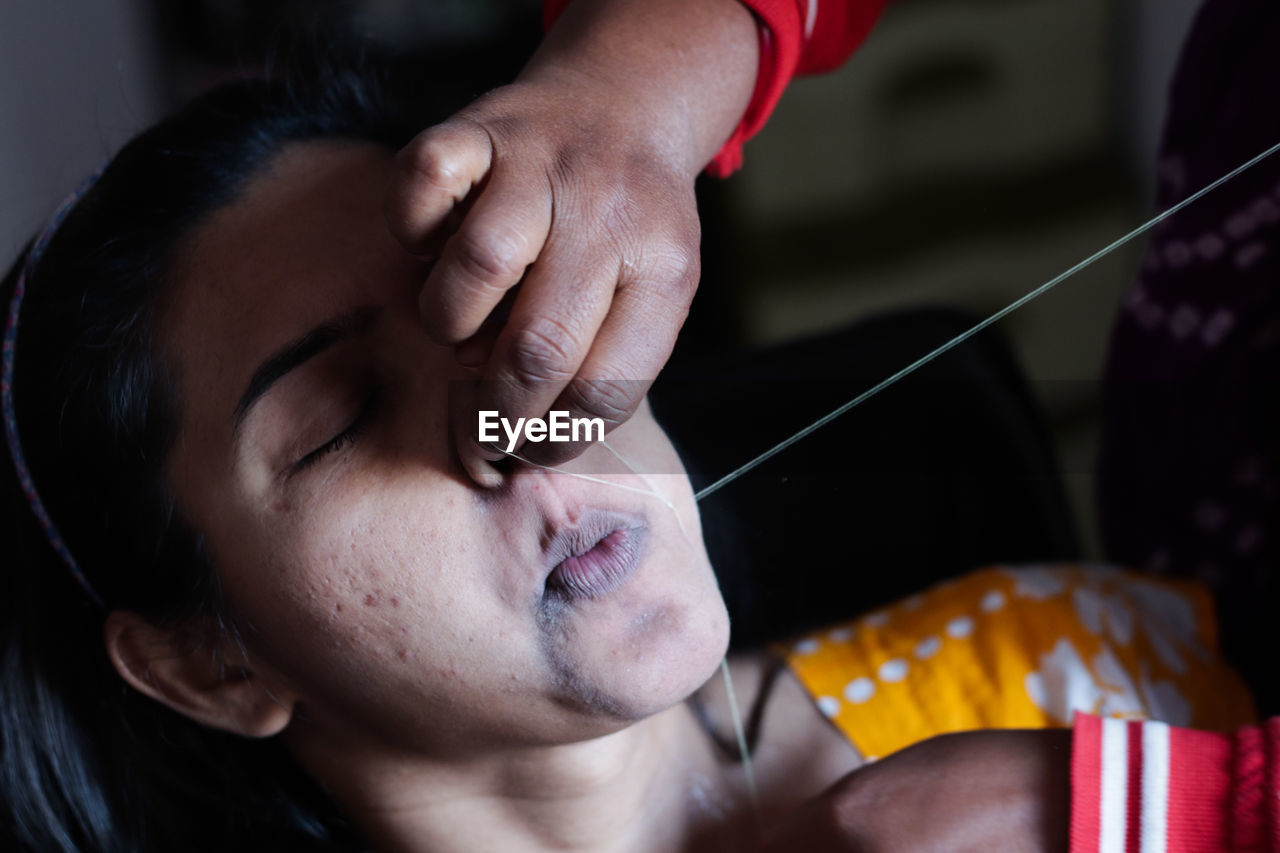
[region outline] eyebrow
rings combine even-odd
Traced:
[[[254,372],[234,411],[233,422],[233,439],[254,404],[278,381],[290,372],[339,343],[365,333],[374,326],[381,312],[380,306],[363,305],[327,319],[282,347],[263,361]]]

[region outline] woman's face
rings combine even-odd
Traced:
[[[162,349],[177,367],[183,416],[168,472],[179,503],[205,539],[255,670],[302,719],[342,742],[370,741],[444,752],[462,752],[507,744],[569,742],[607,733],[682,700],[713,672],[727,645],[727,616],[706,556],[687,476],[646,406],[608,440],[638,471],[662,474],[634,475],[601,445],[562,468],[627,486],[620,488],[519,464],[496,489],[480,488],[462,473],[447,428],[450,389],[467,377],[448,349],[432,344],[418,325],[417,296],[427,268],[395,244],[384,225],[380,204],[392,152],[365,142],[317,142],[293,145],[235,201],[196,230],[185,250],[161,322]],[[604,544],[553,571],[560,558],[590,548],[602,536]]]

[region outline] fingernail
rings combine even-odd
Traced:
[[[487,489],[496,489],[502,485],[504,478],[502,473],[485,460],[481,458],[474,458],[463,464],[468,474],[474,482],[481,487]]]

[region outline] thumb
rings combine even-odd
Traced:
[[[474,122],[451,120],[423,131],[397,154],[394,171],[387,192],[384,211],[391,234],[409,251],[417,255],[427,254],[444,239],[440,229],[454,209],[466,199],[476,185],[484,181],[492,164],[493,150],[489,134]]]

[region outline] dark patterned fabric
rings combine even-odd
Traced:
[[[1139,276],[1124,302],[1113,334],[1106,378],[1100,497],[1104,538],[1110,560],[1164,574],[1196,577],[1210,585],[1219,601],[1224,649],[1253,685],[1266,711],[1278,711],[1274,660],[1280,619],[1277,603],[1277,395],[1280,372],[1280,158],[1269,159],[1163,224],[1153,235]],[[1163,210],[1280,141],[1280,4],[1272,0],[1206,0],[1195,22],[1175,75],[1158,172],[1157,204]]]

